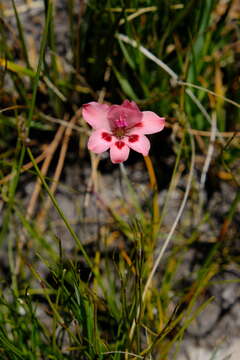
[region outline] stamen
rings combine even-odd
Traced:
[[[119,118],[114,120],[116,127],[121,128],[127,127],[128,124],[126,120],[126,115],[123,113],[122,112],[119,116]]]

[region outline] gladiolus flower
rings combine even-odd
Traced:
[[[132,101],[125,100],[121,105],[114,105],[110,106],[106,104],[101,104],[96,102],[92,102],[83,105],[83,117],[88,124],[93,128],[93,132],[90,137],[88,143],[88,149],[97,154],[104,152],[110,149],[110,158],[113,163],[120,163],[128,159],[130,148],[140,153],[144,156],[147,156],[150,148],[150,141],[144,134],[152,134],[162,131],[164,127],[165,119],[150,111],[140,111],[136,103]]]

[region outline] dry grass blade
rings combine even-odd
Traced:
[[[227,102],[239,108],[240,108],[240,104],[222,95],[218,94],[215,92],[201,86],[196,85],[191,83],[178,80],[177,82],[180,86],[181,85],[194,88],[200,90],[204,91],[210,94]]]
[[[141,8],[137,10],[137,11],[132,14],[128,16],[127,17],[127,21],[130,21],[148,12],[152,12],[157,11],[157,6],[151,6],[149,7]],[[125,19],[121,19],[119,23],[120,25],[124,24],[126,20]]]
[[[42,176],[46,176],[47,172],[52,160],[54,154],[62,138],[65,128],[62,124],[56,133],[56,134],[51,144],[49,145],[49,149],[48,154],[43,163],[41,170]],[[37,201],[39,194],[41,190],[42,184],[39,178],[38,178],[28,206],[27,211],[27,218],[31,218],[33,214]]]
[[[204,188],[208,171],[214,151],[214,144],[216,137],[216,125],[217,121],[216,117],[216,113],[214,112],[212,116],[211,134],[207,153],[203,167],[203,168],[200,180],[199,191],[199,202],[198,213],[196,216],[196,222],[200,221],[201,214],[204,201]]]
[[[211,137],[211,131],[207,131],[194,129],[192,128],[188,128],[186,131],[190,134],[194,135],[195,136],[207,137]],[[176,133],[183,132],[186,130],[184,128],[177,123],[171,124],[173,123],[165,122],[165,127],[168,128],[173,128]],[[233,132],[231,131],[226,132],[226,131],[224,132],[218,132],[219,136],[228,138],[237,137],[235,138],[240,137],[240,132],[238,131]]]
[[[52,184],[50,188],[51,193],[54,194],[57,188],[64,164],[69,142],[72,132],[72,127],[70,126],[65,130],[65,132],[59,157],[57,166],[54,173],[53,180]],[[52,199],[48,198],[45,203],[38,215],[37,218],[37,223],[42,232],[45,228],[44,222],[48,212],[52,204],[51,200]],[[74,125],[78,119],[81,114],[81,109],[77,111],[77,112],[71,119],[69,123],[70,123],[70,125]]]
[[[180,207],[175,220],[167,237],[162,247],[151,271],[149,275],[143,291],[142,298],[142,303],[144,304],[145,299],[150,286],[156,271],[170,242],[180,219],[183,213],[189,194],[191,187],[192,179],[193,179],[195,159],[195,146],[193,138],[191,136],[192,155],[190,169],[188,177],[188,179],[184,196]],[[131,340],[133,337],[134,332],[136,325],[136,320],[139,317],[140,313],[140,308],[138,308],[136,319],[133,322],[130,332],[129,337]]]
[[[141,45],[138,44],[135,40],[131,39],[127,36],[122,34],[117,34],[117,36],[116,36],[119,40],[123,41],[128,44],[129,44],[134,47],[139,49],[140,53],[141,52],[148,58],[154,62],[170,75],[173,80],[177,81],[178,77],[177,73],[176,73],[168,66],[162,61],[153,54],[151,52]]]

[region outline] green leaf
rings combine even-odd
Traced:
[[[120,85],[124,93],[130,98],[136,101],[138,100],[138,98],[128,80],[114,67],[113,66],[113,70]]]

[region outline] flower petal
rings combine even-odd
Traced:
[[[127,100],[124,100],[121,106],[127,108],[131,110],[134,110],[140,112],[140,111],[136,103],[133,101],[130,102],[130,101],[126,99]]]
[[[110,150],[110,157],[112,162],[115,163],[120,163],[128,159],[130,149],[129,148],[124,141],[120,140],[117,140],[111,145]]]
[[[150,143],[149,139],[145,136],[141,134],[133,134],[127,137],[127,145],[132,149],[140,153],[144,156],[147,156],[150,148]]]
[[[165,123],[165,118],[160,117],[156,114],[153,112],[149,111],[146,111],[142,112],[142,121],[135,126],[132,130],[132,134],[135,130],[136,133],[145,134],[150,134],[159,132],[163,130]]]
[[[83,109],[82,114],[85,121],[95,129],[107,129],[109,132],[110,128],[109,122],[107,116],[110,108],[111,107],[106,104],[102,104],[95,102],[91,102],[83,105]]]
[[[108,118],[111,125],[113,129],[119,126],[119,119],[120,119],[125,122],[126,122],[126,127],[131,128],[136,124],[142,121],[142,113],[139,109],[135,102],[130,102],[127,100],[125,100],[122,105],[112,105],[108,113]]]
[[[103,129],[96,129],[91,135],[88,141],[88,149],[98,154],[104,152],[109,149],[111,145],[113,142],[113,137],[107,130]]]

